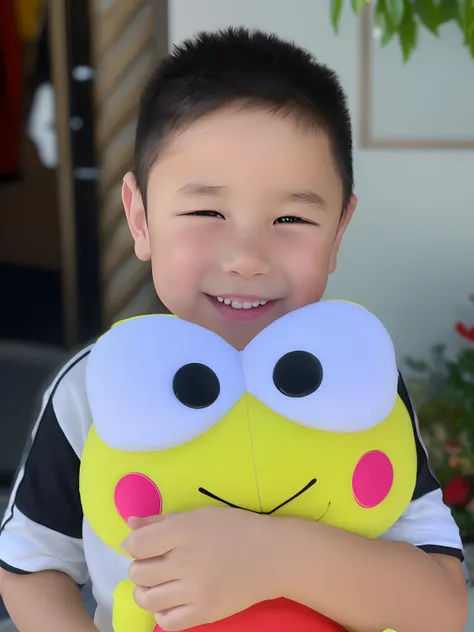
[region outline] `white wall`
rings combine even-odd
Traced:
[[[384,322],[393,336],[400,356],[407,354],[424,355],[432,344],[443,341],[454,345],[457,341],[451,329],[456,319],[470,313],[465,298],[474,288],[474,151],[381,151],[355,149],[356,184],[359,206],[342,251],[338,270],[331,280],[328,294],[358,301],[376,313]],[[170,40],[176,43],[198,31],[221,28],[231,25],[243,25],[272,31],[309,49],[321,60],[337,70],[348,94],[352,110],[356,143],[359,136],[359,23],[347,8],[338,36],[334,35],[330,22],[328,0],[170,0]],[[424,75],[432,82],[437,81],[440,103],[444,97],[436,69],[427,62]],[[397,117],[397,103],[393,102],[393,118]],[[413,111],[413,117],[423,117],[423,111]],[[474,126],[474,105],[471,105],[472,119]],[[473,129],[465,131],[473,138]]]

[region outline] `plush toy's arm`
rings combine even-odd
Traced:
[[[124,580],[117,585],[114,594],[113,621],[113,626],[114,632],[153,632],[158,630],[154,615],[142,609],[136,605],[133,595],[134,585],[131,580]]]

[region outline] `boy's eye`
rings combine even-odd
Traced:
[[[294,216],[283,216],[275,220],[275,223],[279,224],[292,223],[303,223],[310,224],[311,222],[302,218]]]
[[[200,210],[196,211],[193,211],[189,213],[186,215],[197,216],[216,217],[225,219],[224,218],[222,214],[216,211],[210,210]]]

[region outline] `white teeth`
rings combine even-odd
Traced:
[[[235,309],[248,309],[255,308],[261,306],[266,305],[268,301],[264,300],[244,303],[237,301],[231,301],[230,299],[217,296],[218,303],[222,303]]]

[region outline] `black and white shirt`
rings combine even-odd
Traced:
[[[74,357],[59,373],[44,395],[42,408],[33,430],[28,451],[18,474],[0,532],[0,566],[7,571],[24,574],[47,570],[57,570],[68,574],[78,584],[83,586],[91,576],[94,584],[94,595],[98,604],[95,623],[101,632],[111,632],[111,604],[107,596],[113,589],[105,579],[94,583],[94,567],[96,563],[84,524],[79,489],[80,460],[87,435],[92,423],[85,387],[85,370],[91,346]],[[416,487],[411,503],[401,519],[381,538],[396,541],[404,541],[430,553],[440,553],[463,559],[462,546],[459,531],[449,509],[444,505],[440,487],[429,467],[426,451],[420,437],[416,415],[401,377],[399,383],[399,394],[410,412],[417,442],[418,471]],[[122,571],[127,574],[127,565]]]

